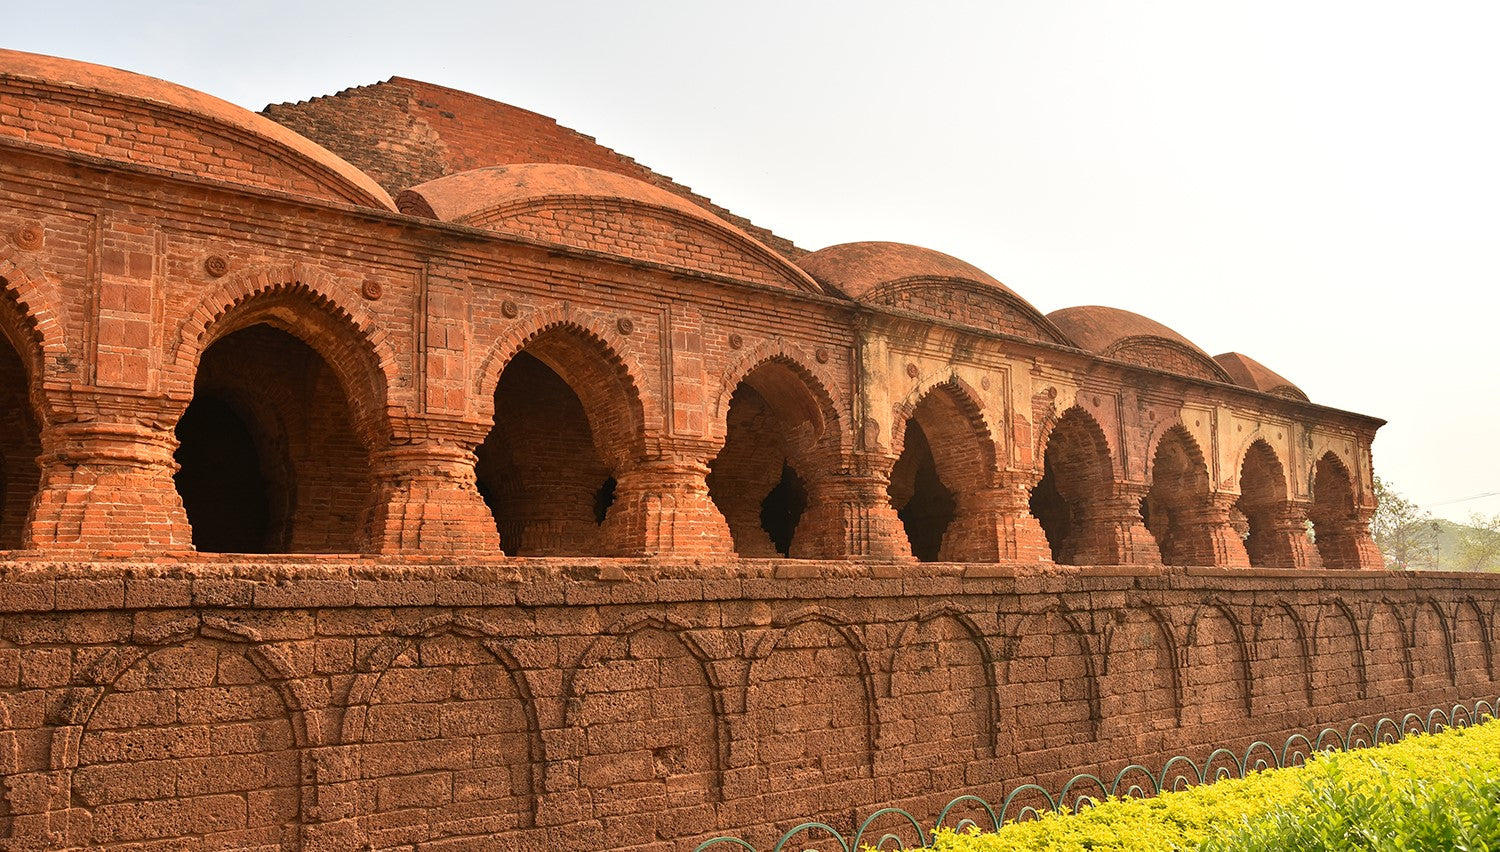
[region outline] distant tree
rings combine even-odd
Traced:
[[[1500,514],[1489,516],[1476,513],[1471,513],[1468,524],[1460,533],[1455,562],[1455,566],[1458,570],[1483,571],[1500,569]]]
[[[1373,481],[1378,504],[1370,525],[1372,537],[1383,554],[1388,568],[1402,569],[1431,564],[1436,543],[1437,529],[1431,514],[1403,497],[1388,483],[1377,477]]]

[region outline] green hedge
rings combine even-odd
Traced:
[[[960,834],[943,828],[935,837],[932,848],[944,852],[1007,852],[1011,850],[1156,852],[1160,850],[1203,850],[1207,852],[1266,852],[1286,850],[1500,850],[1500,723],[1494,722],[1432,735],[1414,734],[1393,745],[1317,755],[1304,766],[1258,772],[1148,799],[1114,799],[1071,815],[1048,813],[1038,820],[1005,825],[998,833]]]

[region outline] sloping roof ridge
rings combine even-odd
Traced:
[[[623,165],[632,166],[641,171],[640,179],[687,199],[750,233],[775,250],[790,257],[799,256],[807,252],[789,239],[719,204],[670,176],[655,170],[632,157],[601,143],[594,137],[561,123],[553,117],[489,97],[443,85],[397,75],[379,83],[353,88],[364,89],[387,85],[436,90],[459,97],[496,104],[509,110],[535,117],[619,160]]]

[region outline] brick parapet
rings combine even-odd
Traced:
[[[1202,757],[1217,745],[1241,750],[1253,740],[1495,696],[1492,648],[1500,579],[1474,575],[1109,566],[1085,567],[823,562],[516,559],[497,564],[470,560],[375,559],[330,555],[314,559],[164,559],[150,565],[15,558],[0,571],[0,747],[14,741],[5,810],[12,848],[71,848],[126,839],[292,839],[307,850],[399,845],[400,838],[569,849],[684,849],[720,831],[766,840],[805,816],[839,821],[895,801],[931,818],[952,795],[975,791],[993,800],[1032,780],[1055,790],[1076,771],[1112,772],[1131,761],[1159,767],[1175,752]],[[198,806],[196,730],[259,730],[259,744],[220,754],[219,797],[283,796],[303,806],[263,804],[267,824],[199,824],[179,817]],[[140,750],[140,775],[113,750],[129,740]],[[500,749],[483,760],[467,749],[475,736]],[[169,724],[159,710],[164,691],[176,697]],[[150,773],[176,779],[174,787],[151,786]],[[128,798],[135,822],[118,821]]]

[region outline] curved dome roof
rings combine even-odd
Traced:
[[[739,276],[818,293],[822,289],[803,270],[736,227],[675,194],[619,174],[581,166],[533,163],[481,167],[432,180],[400,192],[396,201],[401,212],[438,220],[528,235],[591,248]],[[649,223],[652,218],[685,221],[715,245],[713,251],[697,252],[681,241],[681,227],[667,222]],[[526,218],[540,209],[568,210],[566,217],[553,216],[548,223],[530,222]],[[620,209],[634,210],[629,222],[621,222]],[[580,218],[588,219],[586,228],[570,229],[566,223],[582,224]],[[705,262],[720,262],[725,268],[709,268]],[[726,243],[731,254],[722,255]]]
[[[1223,367],[1185,337],[1156,321],[1132,312],[1104,306],[1079,306],[1057,310],[1046,316],[1081,348],[1102,356],[1206,380],[1233,383]]]
[[[903,243],[871,241],[834,245],[803,256],[796,262],[823,286],[857,301],[883,303],[970,324],[1050,342],[1068,344],[1066,337],[1030,303],[986,272],[958,258],[931,249]],[[954,292],[966,292],[976,298],[959,301],[953,297]]]
[[[262,116],[218,98],[170,82],[114,68],[36,54],[0,49],[0,87],[7,102],[22,106],[21,120],[0,128],[0,133],[98,156],[239,183],[392,210],[396,207],[387,193],[373,179],[319,145]],[[105,122],[126,112],[135,129],[123,130]],[[81,134],[75,129],[80,121],[94,124]],[[7,81],[24,81],[25,87],[6,86]],[[37,131],[47,136],[32,140]],[[159,132],[141,133],[146,127]]]
[[[1248,356],[1235,352],[1230,352],[1214,356],[1214,360],[1221,365],[1237,385],[1266,393],[1304,401],[1310,400],[1302,390],[1283,377]]]

